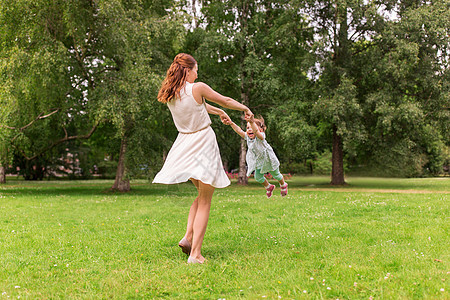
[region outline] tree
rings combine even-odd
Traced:
[[[31,161],[39,157],[46,151],[63,142],[66,138],[53,139],[62,133],[69,139],[66,128],[79,121],[77,126],[81,132],[88,126],[96,126],[87,120],[86,115],[80,114],[81,99],[80,94],[72,85],[72,79],[70,75],[70,58],[67,44],[71,42],[64,33],[64,25],[58,21],[65,13],[63,7],[52,1],[4,1],[0,2],[1,13],[0,18],[2,33],[0,37],[2,45],[0,52],[1,99],[6,109],[2,111],[0,123],[3,137],[8,136],[3,147],[8,155],[6,162],[10,161],[13,150]]]
[[[98,15],[108,27],[101,38],[101,42],[108,46],[107,64],[115,70],[114,72],[105,72],[97,80],[98,87],[96,91],[100,92],[102,100],[96,110],[100,117],[109,119],[117,126],[121,142],[117,174],[112,190],[126,191],[130,189],[129,176],[133,172],[132,168],[142,168],[143,163],[136,159],[136,154],[141,152],[140,158],[150,153],[143,153],[134,147],[139,144],[139,140],[146,139],[152,146],[151,140],[163,139],[164,129],[158,126],[158,122],[152,124],[148,119],[161,120],[161,116],[167,116],[167,112],[161,113],[162,107],[155,101],[158,89],[162,80],[162,70],[173,57],[177,51],[177,41],[183,37],[184,29],[180,23],[174,18],[165,17],[165,9],[170,8],[172,3],[165,1],[141,1],[135,2],[103,1],[98,9]],[[133,153],[135,165],[126,153]],[[123,22],[116,22],[118,17]]]
[[[370,132],[370,139],[365,147],[360,147],[361,156],[369,158],[386,174],[408,176],[436,175],[442,172],[445,155],[445,147],[449,146],[449,126],[450,114],[448,110],[449,104],[449,51],[450,41],[449,37],[450,15],[448,8],[449,1],[416,1],[412,2],[398,2],[398,21],[388,23],[373,42],[373,47],[366,51],[361,51],[359,60],[364,59],[366,71],[355,68],[364,83],[366,98],[366,111],[371,111],[371,118],[365,118],[367,127]],[[393,153],[386,153],[383,149],[390,149]],[[366,70],[377,70],[371,73]]]
[[[383,26],[385,20],[381,14],[383,13],[383,6],[373,1],[314,1],[306,1],[305,10],[311,17],[316,34],[315,52],[320,66],[316,76],[320,76],[318,83],[319,92],[317,96],[317,100],[313,108],[313,113],[321,123],[326,124],[332,134],[332,165],[331,184],[338,185],[345,184],[344,173],[344,145],[367,141],[367,131],[362,122],[363,114],[357,89],[357,78],[353,77],[352,71],[353,65],[353,58],[357,54],[355,45],[373,37],[379,28]],[[383,2],[387,5],[384,9],[387,12],[390,8],[388,1]]]
[[[172,1],[46,1],[6,1],[1,1],[1,23],[5,28],[2,32],[2,87],[5,92],[2,98],[13,104],[10,114],[20,118],[2,118],[2,130],[15,130],[16,134],[10,144],[29,160],[35,159],[64,142],[79,138],[89,138],[101,122],[111,122],[118,130],[117,136],[122,140],[117,174],[113,189],[129,190],[129,180],[125,172],[134,166],[127,165],[126,155],[134,130],[145,121],[153,117],[159,121],[161,114],[153,105],[161,78],[160,70],[181,43],[177,41],[183,36],[184,30],[177,20],[168,16],[166,10],[172,6]],[[163,136],[165,129],[155,125],[152,132],[150,127],[146,134],[154,137]],[[44,116],[53,111],[57,113],[42,120]]]
[[[414,157],[423,162],[434,156],[434,165],[438,164],[442,140],[438,135],[445,135],[441,123],[448,124],[448,92],[448,88],[442,84],[448,77],[448,55],[439,55],[448,51],[448,22],[441,22],[448,19],[448,3],[423,1],[365,1],[307,1],[306,11],[312,15],[312,24],[316,32],[316,52],[319,64],[317,100],[312,111],[318,122],[327,126],[332,133],[332,184],[344,184],[344,155],[353,160],[361,162],[366,159],[375,159],[386,171],[386,162],[394,163],[404,159],[403,166],[412,164],[408,157]],[[401,168],[397,163],[396,169]],[[386,159],[392,154],[391,159]]]

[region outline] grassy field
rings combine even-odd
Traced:
[[[409,179],[347,178],[348,186],[338,188],[329,186],[327,177],[294,177],[290,182],[289,196],[281,198],[278,187],[272,199],[267,199],[264,192],[254,181],[247,187],[235,185],[216,191],[202,253],[209,261],[204,265],[186,265],[187,256],[176,245],[184,233],[188,209],[196,194],[192,183],[171,186],[153,185],[145,181],[133,181],[132,192],[124,194],[108,192],[113,181],[58,181],[28,182],[9,179],[6,184],[0,186],[0,299],[92,299],[105,298],[128,299],[173,298],[188,299],[450,299],[449,178]]]

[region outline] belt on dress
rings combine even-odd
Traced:
[[[186,134],[193,134],[206,129],[211,126],[210,125],[210,124],[208,125],[207,126],[195,131],[191,132],[181,132],[179,133]]]

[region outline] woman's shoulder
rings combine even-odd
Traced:
[[[191,83],[193,87],[193,88],[197,89],[201,89],[210,88],[206,83],[202,82],[193,82],[195,83]]]

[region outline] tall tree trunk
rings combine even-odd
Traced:
[[[0,184],[2,184],[6,183],[6,168],[2,165],[0,165]]]
[[[348,47],[348,32],[347,11],[347,7],[344,5],[339,6],[337,3],[336,6],[337,21],[339,24],[339,30],[337,38],[339,43],[336,45],[335,54],[333,61],[335,72],[335,88],[337,88],[341,82],[342,71],[349,67],[351,58]],[[337,134],[337,127],[334,123],[333,128],[332,164],[331,185],[346,185],[344,177],[343,152],[343,146],[342,137]]]
[[[241,139],[240,149],[239,164],[238,184],[245,185],[249,184],[248,183],[248,178],[246,174],[247,170],[246,169],[246,151],[247,153],[246,141],[243,139]]]
[[[248,107],[249,105],[249,94],[251,83],[251,79],[244,67],[245,58],[247,54],[247,47],[246,43],[247,43],[246,37],[248,32],[248,21],[247,19],[249,10],[248,8],[248,4],[244,3],[240,11],[239,16],[240,28],[242,35],[238,42],[240,50],[239,61],[242,68],[240,72],[241,87],[241,94],[242,104]],[[239,162],[239,167],[238,184],[247,185],[248,183],[248,178],[246,175],[247,171],[246,164],[246,160],[247,146],[245,140],[241,139]],[[241,126],[245,129],[247,123],[243,117],[241,117]]]
[[[129,179],[124,178],[126,174],[126,165],[125,160],[127,148],[128,140],[127,133],[126,131],[122,139],[121,144],[118,164],[115,181],[111,189],[115,191],[126,192],[130,191],[130,183]]]
[[[331,185],[342,185],[346,184],[345,181],[344,176],[343,153],[343,146],[341,137],[337,133],[337,127],[333,125],[333,135],[332,158],[332,164]]]
[[[240,149],[239,153],[239,169],[238,180],[238,184],[244,185],[248,185],[248,178],[246,174],[247,172],[246,163],[246,159],[247,147],[245,139],[241,139]],[[243,91],[241,95],[242,99],[242,104],[248,106],[249,98],[247,94]],[[242,118],[241,123],[241,128],[246,128],[247,124],[247,123],[244,118]],[[241,88],[243,89],[243,82]]]

